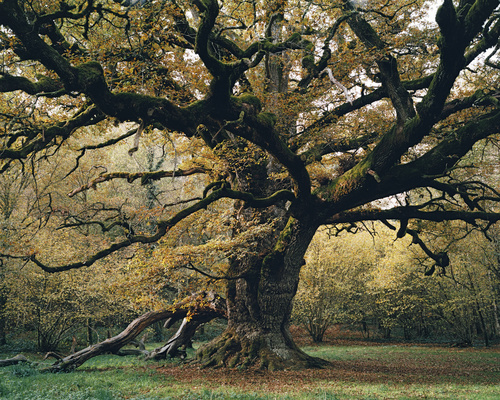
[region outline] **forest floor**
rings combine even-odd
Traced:
[[[197,399],[420,399],[500,399],[500,346],[469,348],[456,348],[442,345],[365,341],[360,338],[339,338],[339,332],[330,334],[322,344],[312,344],[302,332],[295,332],[297,340],[308,354],[326,359],[332,364],[321,370],[275,371],[224,369],[201,369],[195,365],[177,362],[144,362],[141,358],[129,357],[103,356],[90,360],[72,374],[41,374],[28,365],[13,366],[0,369],[0,399],[15,400],[61,399],[70,400],[110,400],[133,399],[137,400],[174,399],[192,400]]]
[[[486,348],[461,348],[438,344],[404,343],[385,341],[375,341],[352,337],[346,338],[339,332],[333,330],[327,334],[323,343],[314,344],[303,331],[295,330],[294,334],[296,341],[308,354],[322,358],[332,362],[328,367],[317,370],[285,371],[270,372],[257,370],[207,370],[194,367],[180,368],[162,366],[155,368],[157,372],[174,378],[178,381],[194,385],[201,382],[208,383],[214,387],[231,387],[246,391],[262,391],[284,395],[299,391],[304,395],[308,391],[316,392],[320,399],[329,389],[337,388],[338,398],[344,398],[340,393],[344,393],[345,398],[364,398],[362,387],[372,386],[373,392],[365,398],[488,398],[500,399],[500,344]],[[405,388],[403,397],[397,397],[398,388]],[[480,387],[492,389],[491,397],[485,392]],[[453,390],[461,386],[463,390],[463,394]]]

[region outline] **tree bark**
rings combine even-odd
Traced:
[[[193,336],[200,325],[214,318],[212,315],[207,315],[206,318],[199,318],[195,319],[189,318],[184,318],[178,330],[168,341],[165,345],[154,350],[149,353],[146,358],[157,360],[164,359],[168,356],[175,357],[179,355],[184,358],[186,354],[183,350],[183,348],[189,345]]]
[[[500,336],[500,327],[499,310],[496,299],[494,297],[493,301],[492,306],[493,304],[493,320],[494,318],[493,324],[496,338]]]
[[[0,269],[0,345],[6,345],[6,330],[5,305],[6,307],[8,297],[7,296],[8,292],[5,283],[5,276]],[[2,264],[0,262],[0,268],[2,268]]]

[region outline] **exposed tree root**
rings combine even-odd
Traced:
[[[197,361],[201,363],[203,367],[228,367],[232,368],[237,367],[243,368],[256,367],[260,369],[277,370],[283,370],[313,368],[320,368],[329,364],[327,361],[317,358],[309,356],[281,335],[281,333],[264,333],[258,334],[254,332],[244,335],[238,335],[233,329],[228,329],[225,333],[211,342],[199,349],[197,355]]]

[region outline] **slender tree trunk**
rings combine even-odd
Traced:
[[[0,345],[5,345],[6,343],[6,329],[5,308],[7,301],[6,290],[2,287],[3,285],[4,284],[0,283]]]
[[[496,299],[493,299],[493,304],[492,302],[493,310],[493,317],[494,321],[493,322],[494,326],[495,336],[498,337],[500,336],[500,327],[499,310],[498,305]]]
[[[493,272],[489,271],[488,276],[492,290],[493,294],[492,304],[493,320],[493,330],[495,337],[500,337],[500,328],[499,309],[497,301],[498,294],[500,293],[497,286],[492,282],[494,282],[494,278],[492,278],[492,273]]]
[[[1,305],[0,307],[0,345],[5,345],[6,343],[5,320],[2,310],[1,312]]]
[[[0,269],[0,345],[6,345],[6,330],[5,307],[7,303],[7,289],[4,283],[4,275]],[[0,267],[1,269],[1,264]]]
[[[92,345],[93,343],[92,320],[91,318],[87,318],[86,324],[87,332],[87,343],[88,345]]]
[[[481,311],[479,303],[476,297],[475,303],[476,301],[477,312],[479,317],[481,329],[483,335],[484,341],[486,347],[489,347],[489,340],[485,322],[482,311]]]

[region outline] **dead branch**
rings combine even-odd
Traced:
[[[0,367],[3,367],[11,365],[15,365],[21,363],[29,362],[27,358],[24,356],[20,354],[8,359],[0,360]]]

